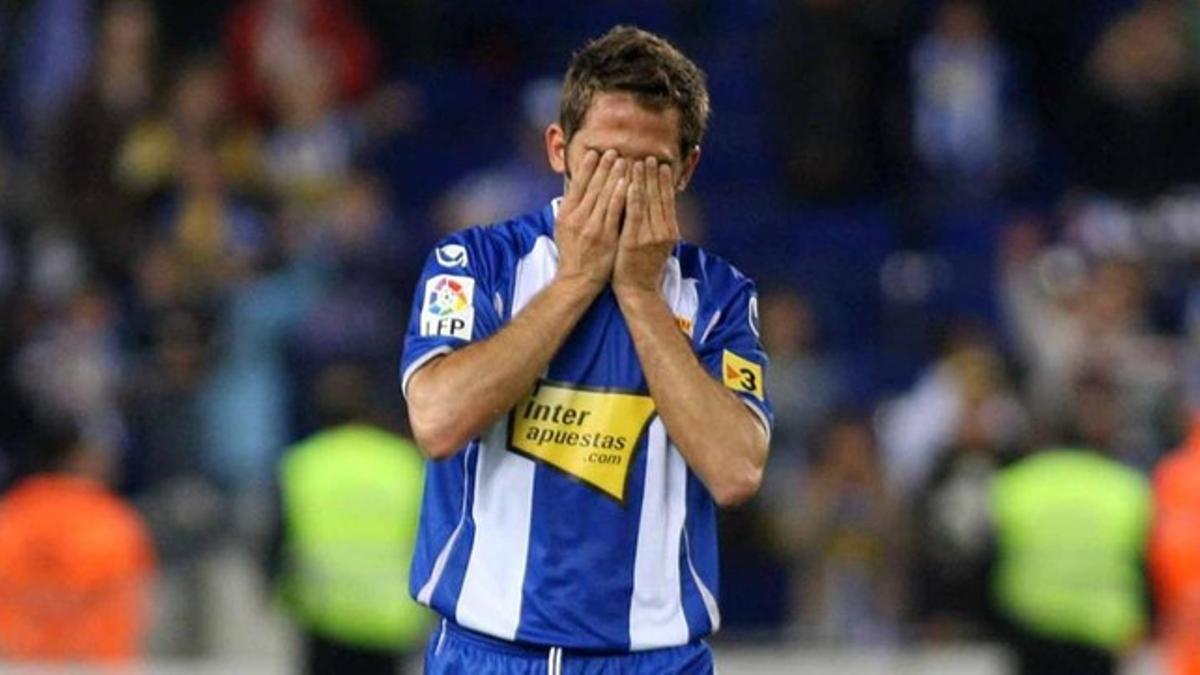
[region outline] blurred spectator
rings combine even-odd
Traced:
[[[1139,640],[1148,625],[1144,568],[1151,514],[1150,486],[1142,475],[1105,456],[1116,432],[1118,400],[1113,385],[1101,376],[1089,374],[1078,379],[1066,430],[1058,437],[1064,443],[1042,450],[1004,470],[995,481],[991,495],[996,542],[996,558],[992,590],[1000,613],[1010,625],[1009,638],[1023,675],[1071,673],[1081,675],[1116,673],[1118,655]]]
[[[71,426],[54,424],[42,431],[37,449],[40,472],[21,481],[0,501],[0,656],[7,661],[24,660],[86,663],[133,660],[140,655],[148,610],[148,588],[155,567],[148,533],[134,509],[106,489],[107,454],[89,446]]]
[[[123,398],[135,446],[140,449],[135,487],[147,490],[151,500],[158,491],[170,492],[173,483],[203,479],[203,463],[199,414],[196,395],[206,375],[208,350],[204,327],[199,317],[184,310],[176,310],[159,317],[154,327],[150,355],[133,369]],[[164,558],[172,557],[175,547],[171,542],[174,537],[186,538],[189,534],[186,522],[177,527],[156,528],[157,549]],[[161,509],[158,513],[166,515],[183,509]]]
[[[899,87],[905,82],[899,40],[905,17],[905,3],[895,0],[807,0],[779,3],[767,37],[766,57],[774,138],[781,144],[785,187],[795,199],[839,202],[881,192],[890,173],[895,170],[900,153],[899,128],[904,116],[897,108],[901,101]]]
[[[1070,146],[1077,181],[1087,187],[1122,198],[1145,199],[1185,180],[1200,179],[1200,137],[1193,122],[1200,113],[1200,93],[1190,63],[1183,3],[1151,0],[1131,9],[1108,28],[1095,47],[1081,76],[1075,109],[1065,129]]]
[[[776,416],[776,423],[772,433],[771,469],[765,474],[766,488],[764,494],[783,512],[791,513],[797,505],[789,499],[798,496],[794,488],[805,466],[813,461],[819,434],[831,413],[846,403],[847,385],[841,364],[820,345],[818,337],[818,322],[813,308],[805,298],[790,287],[763,288],[759,296],[763,344],[771,359],[765,382]]]
[[[292,373],[288,367],[288,348],[297,328],[324,287],[323,271],[310,260],[274,260],[253,268],[248,276],[230,288],[227,301],[217,318],[221,330],[216,337],[218,347],[201,395],[205,450],[204,454],[209,470],[223,488],[235,496],[249,496],[269,483],[272,457],[292,440],[292,418],[295,402],[292,396]]]
[[[994,37],[989,16],[981,0],[944,0],[936,11],[932,29],[917,42],[911,59],[914,150],[929,179],[932,196],[938,201],[989,198],[998,195],[1007,180],[1015,178],[1030,142],[1018,127],[1015,72],[1006,52]]]
[[[201,316],[180,308],[162,312],[154,318],[148,358],[131,370],[123,401],[132,439],[125,477],[136,494],[136,504],[149,526],[161,564],[156,614],[167,631],[156,631],[156,646],[168,645],[173,653],[202,656],[205,643],[203,586],[199,569],[221,536],[227,509],[206,470],[203,421],[200,394],[208,373],[210,348],[205,323]]]
[[[74,94],[87,72],[91,52],[93,3],[83,0],[37,0],[25,4],[24,11],[12,14],[11,43],[15,46],[12,93],[17,115],[18,142],[28,148],[32,141],[42,141],[47,133],[52,131],[66,104]]]
[[[562,179],[547,168],[544,134],[547,126],[558,119],[561,82],[547,78],[532,81],[524,87],[521,99],[522,114],[514,136],[514,155],[500,164],[468,175],[455,184],[440,200],[436,209],[441,230],[447,232],[474,224],[500,222],[514,214],[533,210],[562,194]]]
[[[927,483],[940,451],[954,444],[964,421],[973,416],[972,422],[984,425],[977,430],[993,444],[1001,445],[1010,444],[1025,431],[1026,422],[1024,410],[1009,387],[1003,361],[989,335],[974,324],[964,323],[952,330],[942,357],[926,369],[909,392],[889,403],[882,410],[880,433],[886,453],[886,465],[890,482],[908,499],[913,498],[919,488]]]
[[[63,214],[94,262],[99,278],[106,282],[122,282],[127,277],[128,263],[147,234],[134,205],[120,190],[115,171],[119,148],[128,131],[152,104],[158,72],[155,20],[150,7],[145,0],[114,0],[105,7],[100,23],[94,62],[86,85],[69,107],[55,144],[51,180],[61,201],[56,200],[52,207],[66,209]]]
[[[180,311],[194,315],[206,325],[211,325],[216,298],[205,294],[208,290],[195,285],[183,255],[169,240],[161,239],[147,245],[133,263],[134,286],[126,311],[124,331],[127,344],[138,361],[133,365],[139,365],[147,360],[159,337],[160,321],[167,316]]]
[[[1191,432],[1184,444],[1160,464],[1154,474],[1155,514],[1149,559],[1157,604],[1162,648],[1170,675],[1200,675],[1200,417],[1193,411]]]
[[[351,4],[342,0],[243,0],[227,17],[224,36],[225,47],[231,61],[237,103],[243,110],[261,118],[271,109],[268,103],[273,82],[285,71],[292,71],[297,58],[301,56],[323,64],[329,69],[327,86],[333,102],[340,103],[360,100],[374,83],[379,63],[378,47],[374,38],[360,20]]]
[[[305,672],[314,675],[335,675],[343,673],[392,675],[401,671],[403,658],[416,652],[423,642],[430,616],[409,597],[408,565],[413,553],[420,511],[423,459],[416,445],[384,429],[373,417],[370,379],[365,371],[345,364],[326,369],[314,387],[323,430],[290,448],[279,464],[280,521],[270,549],[270,570],[289,614],[302,626],[305,634]]]
[[[799,489],[801,494],[793,529],[783,531],[796,556],[795,586],[796,628],[819,639],[851,644],[879,644],[897,640],[904,574],[905,521],[900,502],[886,480],[874,435],[868,423],[855,417],[839,417],[828,426],[816,464]]]
[[[389,379],[394,366],[395,348],[403,334],[405,313],[398,307],[409,294],[419,265],[415,260],[419,247],[392,209],[386,189],[379,177],[364,173],[355,173],[337,197],[327,223],[323,221],[305,246],[322,260],[327,272],[323,290],[298,328],[293,352],[303,375],[309,375],[333,362],[346,359],[372,364],[372,370]]]
[[[1017,449],[1006,444],[1018,439],[1000,436],[995,429],[1006,420],[997,418],[994,403],[976,402],[964,409],[952,442],[940,450],[928,481],[917,493],[914,511],[914,530],[911,616],[923,639],[940,641],[974,639],[991,634],[994,628],[989,593],[992,530],[989,490],[1002,461],[1014,454]]]
[[[167,197],[159,215],[158,234],[171,249],[184,285],[200,296],[220,293],[229,285],[244,277],[266,257],[271,241],[262,215],[230,190],[218,149],[210,141],[197,139],[182,145],[176,156],[177,189]]]
[[[23,346],[15,358],[13,377],[40,415],[62,414],[79,425],[88,443],[112,454],[120,449],[124,440],[124,429],[117,401],[122,365],[115,327],[114,305],[108,293],[102,287],[89,287],[81,290],[73,297],[61,316],[42,324]]]
[[[1178,357],[1170,343],[1152,332],[1147,315],[1148,299],[1144,272],[1135,261],[1108,259],[1089,264],[1075,249],[1060,247],[1040,248],[1036,233],[1016,231],[1010,238],[1001,279],[1004,304],[1020,355],[1029,372],[1028,395],[1043,427],[1070,411],[1073,381],[1085,372],[1100,369],[1116,383],[1121,404],[1115,413],[1121,416],[1121,435],[1118,443],[1122,458],[1148,468],[1168,442],[1165,422],[1179,389],[1179,374],[1172,365]]]
[[[237,120],[226,92],[228,87],[225,65],[215,56],[202,55],[192,58],[181,67],[168,98],[166,109],[140,121],[123,142],[117,162],[116,170],[123,189],[134,195],[149,197],[173,187],[179,179],[177,172],[184,152],[187,148],[214,146],[229,187],[243,196],[262,188],[263,174],[262,141],[256,129]]]
[[[279,123],[267,140],[267,171],[274,190],[285,208],[307,215],[312,213],[321,214],[342,187],[351,171],[356,151],[363,143],[361,124],[335,98],[334,65],[317,53],[292,50],[275,67],[268,82]]]
[[[1038,410],[1063,399],[1075,372],[1074,356],[1082,348],[1079,318],[1088,271],[1086,262],[1078,251],[1064,246],[1045,246],[1045,234],[1040,223],[1018,219],[1005,233],[998,281],[1006,322],[1020,359],[1031,371],[1026,393]]]

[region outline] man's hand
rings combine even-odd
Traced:
[[[428,456],[437,459],[451,457],[501,418],[529,392],[595,298],[610,281],[617,248],[620,220],[626,203],[627,164],[614,149],[603,153],[588,151],[561,204],[555,224],[555,237],[559,252],[559,266],[555,281],[538,292],[525,308],[491,336],[433,359],[410,376],[407,389],[409,418],[415,438]]]
[[[615,261],[621,216],[625,208],[627,180],[627,162],[614,150],[610,149],[601,154],[595,150],[589,150],[583,158],[579,172],[570,182],[555,223],[555,238],[559,253],[558,279],[581,281],[596,294],[609,282]]]
[[[651,293],[658,295],[665,264],[680,236],[676,218],[674,180],[671,165],[659,163],[655,156],[633,164],[631,184],[628,190],[624,225],[621,231],[613,274],[613,288],[618,297],[625,294]]]
[[[729,506],[744,502],[758,490],[768,451],[766,430],[742,401],[709,374],[701,364],[687,335],[677,328],[676,319],[660,291],[665,264],[679,238],[675,209],[675,185],[671,167],[651,158],[634,164],[627,198],[625,222],[621,231],[612,285],[658,413],[670,437],[689,466],[703,482],[718,505]]]

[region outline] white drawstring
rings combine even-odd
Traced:
[[[548,675],[562,675],[562,647],[551,647],[548,653]]]
[[[435,649],[435,655],[440,655],[445,641],[447,626],[447,621],[443,618],[441,625],[441,629],[437,641]]]

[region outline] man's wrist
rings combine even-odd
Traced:
[[[553,288],[557,292],[574,301],[589,303],[599,295],[605,286],[605,282],[591,279],[583,275],[571,274],[560,274],[555,276],[549,288]]]
[[[649,310],[660,309],[666,307],[666,302],[658,289],[640,286],[623,284],[619,285],[613,284],[614,294],[623,312],[627,314],[641,314]]]

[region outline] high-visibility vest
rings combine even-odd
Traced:
[[[1171,675],[1200,675],[1200,419],[1196,424],[1187,443],[1158,466],[1154,476],[1155,512],[1153,533],[1151,539],[1149,561],[1161,618],[1162,650]]]
[[[1127,646],[1144,631],[1147,618],[1142,567],[1151,512],[1149,482],[1137,472],[1089,451],[1057,450],[1038,453],[1001,472],[993,486],[992,499],[998,551],[993,588],[998,607],[1020,627],[1047,638],[1078,642],[1113,651]]]
[[[366,426],[350,425],[318,433],[294,447],[284,458],[280,471],[286,558],[279,588],[283,599],[299,621],[318,635],[365,648],[404,650],[413,647],[424,637],[427,615],[408,595],[408,573],[418,526],[424,464],[415,445],[383,430]]]

